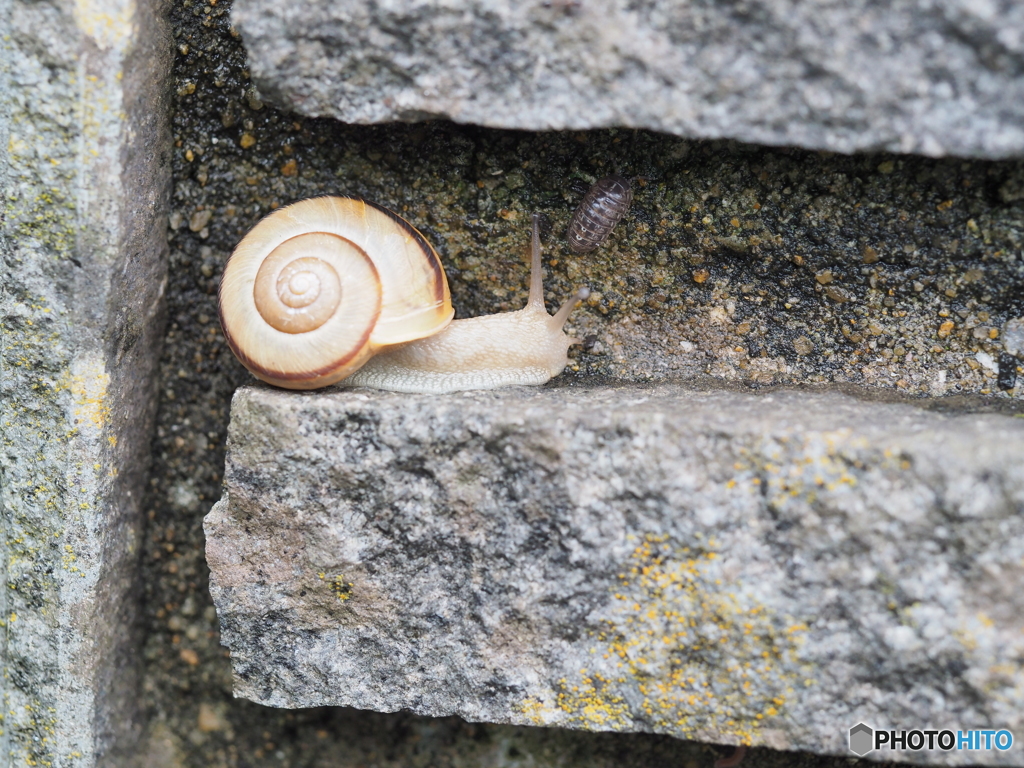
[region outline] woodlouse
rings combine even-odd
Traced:
[[[604,242],[627,211],[632,199],[632,188],[628,180],[618,175],[613,175],[599,180],[589,189],[573,215],[566,233],[571,250],[582,253],[594,250]]]

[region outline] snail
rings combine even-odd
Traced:
[[[633,192],[629,181],[619,175],[614,175],[600,179],[592,185],[575,211],[571,219],[566,233],[570,249],[580,253],[592,251],[605,242],[628,209],[632,199]]]
[[[583,287],[551,317],[544,306],[537,216],[533,218],[531,283],[528,302],[522,310],[454,321],[446,277],[435,250],[411,224],[383,206],[352,198],[319,197],[286,206],[264,218],[239,243],[225,267],[220,289],[220,317],[226,340],[239,361],[260,380],[288,389],[313,389],[337,383],[411,393],[439,393],[519,384],[540,385],[561,372],[567,363],[567,347],[576,342],[561,330],[576,303],[590,292]]]

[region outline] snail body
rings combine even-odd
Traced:
[[[567,350],[576,340],[567,336],[562,329],[575,303],[590,294],[588,289],[582,289],[566,302],[554,316],[548,314],[543,303],[541,252],[536,216],[534,218],[531,255],[531,286],[527,305],[521,310],[453,321],[447,328],[433,336],[382,351],[342,383],[346,386],[363,386],[394,391],[416,393],[440,393],[464,390],[489,389],[512,385],[541,385],[559,374],[568,363]]]
[[[592,251],[605,242],[628,209],[633,195],[632,188],[628,180],[618,175],[614,175],[600,179],[592,185],[575,211],[570,221],[566,234],[570,249],[580,253]]]
[[[588,293],[582,289],[553,316],[544,309],[539,237],[534,217],[530,297],[524,310],[453,321],[447,282],[436,253],[419,232],[395,213],[363,201],[346,198],[314,198],[280,209],[261,221],[240,243],[226,266],[221,286],[221,321],[231,350],[254,375],[269,383],[291,389],[311,389],[338,383],[404,392],[437,393],[521,384],[542,384],[565,369],[571,339],[561,330],[576,301]]]

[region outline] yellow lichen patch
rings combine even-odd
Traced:
[[[596,672],[589,672],[585,669],[580,669],[578,682],[571,684],[564,678],[559,681],[556,696],[556,707],[569,716],[569,721],[574,725],[594,730],[622,730],[630,725],[633,719],[627,702],[616,690],[621,681],[617,678],[606,677]]]
[[[339,601],[343,602],[349,600],[353,594],[354,582],[346,581],[344,576],[340,574],[332,577],[327,577],[326,573],[321,572],[318,575],[320,579],[327,582],[332,591]]]
[[[764,494],[773,509],[785,509],[793,502],[813,504],[824,495],[845,493],[859,485],[867,472],[899,473],[911,470],[914,463],[901,453],[872,447],[866,439],[855,435],[848,429],[810,435],[801,442],[790,441],[784,446],[781,440],[767,441],[743,452],[748,462],[735,464],[736,474],[723,481],[727,490],[737,489],[752,493]]]
[[[530,722],[535,725],[545,725],[554,721],[556,713],[554,709],[539,698],[530,696],[525,699],[513,708]]]
[[[90,361],[80,367],[80,371],[71,376],[70,388],[74,401],[74,418],[79,429],[90,424],[97,429],[103,429],[110,412],[110,408],[106,401],[107,388],[109,384],[109,377],[101,363]]]
[[[654,731],[690,738],[726,737],[750,744],[760,727],[783,714],[796,679],[797,651],[806,627],[802,623],[778,619],[744,593],[740,584],[724,584],[715,569],[714,540],[692,547],[677,546],[666,537],[649,535],[641,542],[619,574],[611,606],[604,616],[602,628],[595,632],[594,669],[581,669],[559,682],[556,705],[564,714],[561,722],[589,729],[618,730],[641,722]]]
[[[119,2],[109,2],[105,0],[76,0],[74,13],[77,26],[101,48],[105,50],[123,48],[130,42],[133,31],[133,16],[135,8],[134,3],[123,0]]]

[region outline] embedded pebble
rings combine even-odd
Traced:
[[[1004,350],[1009,354],[1024,358],[1024,318],[1014,318],[1009,320],[1004,324],[1001,336]]]

